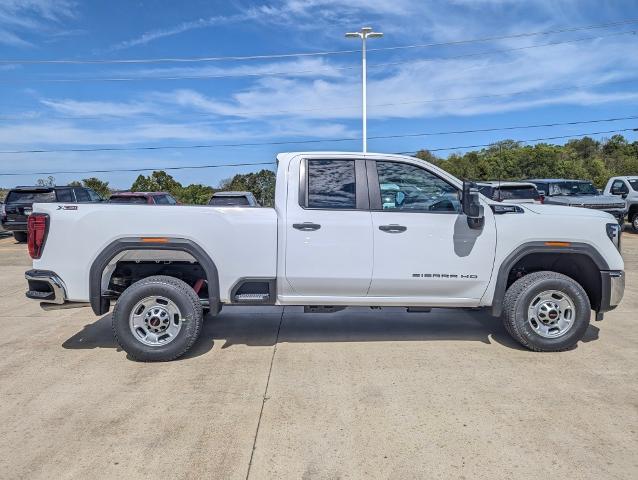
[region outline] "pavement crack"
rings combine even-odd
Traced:
[[[255,433],[248,467],[246,476],[246,480],[249,478],[251,471],[252,464],[262,418],[265,404],[270,397],[267,396],[274,360],[277,349],[278,342],[285,311],[285,307],[282,307],[282,310],[278,326],[272,354],[267,379],[265,389],[262,398],[262,403]]]

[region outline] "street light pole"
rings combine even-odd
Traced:
[[[362,150],[365,154],[367,151],[367,71],[366,48],[366,42],[368,38],[379,38],[383,36],[383,33],[377,32],[373,32],[371,27],[364,27],[358,32],[345,33],[346,38],[360,38],[362,41]]]

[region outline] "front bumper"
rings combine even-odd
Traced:
[[[624,271],[601,271],[601,300],[600,305],[597,311],[600,313],[612,310],[618,306],[623,298],[625,286],[625,275]]]
[[[28,290],[25,294],[27,298],[39,301],[43,303],[48,303],[61,305],[65,303],[67,299],[66,290],[64,283],[54,272],[45,270],[34,270],[25,271],[25,277],[28,283]]]

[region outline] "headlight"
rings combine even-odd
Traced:
[[[606,226],[606,231],[608,236],[617,249],[620,250],[621,231],[621,226],[616,223],[607,223]]]

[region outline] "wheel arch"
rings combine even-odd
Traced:
[[[205,273],[208,284],[208,288],[210,311],[213,315],[220,311],[219,277],[217,268],[214,262],[206,252],[194,241],[182,238],[162,237],[156,240],[137,237],[129,237],[115,240],[102,250],[91,265],[89,273],[89,296],[92,309],[96,315],[102,315],[108,312],[110,308],[110,300],[102,296],[102,277],[105,270],[114,258],[126,251],[145,250],[179,251],[191,255],[201,266]]]
[[[503,309],[503,302],[506,290],[513,281],[512,274],[519,267],[535,268],[563,273],[581,284],[588,294],[593,309],[597,310],[601,303],[602,290],[600,285],[601,279],[601,271],[609,270],[609,266],[603,257],[593,246],[583,243],[573,243],[563,246],[547,245],[551,242],[529,242],[518,247],[504,259],[499,268],[492,303],[492,315],[500,316]],[[532,270],[527,273],[530,273],[538,270]]]

